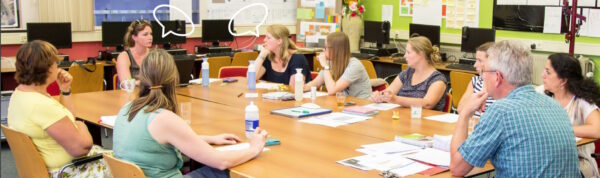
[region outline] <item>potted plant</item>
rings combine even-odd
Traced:
[[[360,36],[363,29],[363,23],[362,16],[365,11],[365,7],[360,0],[344,0],[342,10],[342,31],[348,35],[350,42],[350,51],[359,51],[359,46]],[[365,0],[361,1],[364,3]]]

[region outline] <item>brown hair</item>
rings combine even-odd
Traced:
[[[150,23],[151,22],[149,22],[145,20],[134,20],[136,21],[132,21],[128,28],[126,33],[124,37],[124,45],[127,47],[133,47],[135,44],[132,37],[133,35],[137,36],[139,32],[143,30],[147,27],[152,27]]]
[[[45,85],[48,77],[50,67],[54,64],[59,60],[58,53],[57,49],[51,44],[45,41],[36,40],[23,44],[17,51],[15,67],[16,67],[15,78],[18,84],[32,85],[30,84],[39,85]]]
[[[289,38],[290,34],[288,28],[282,25],[271,25],[266,27],[266,29],[268,33],[272,35],[275,39],[282,40],[282,42],[279,49],[280,53],[278,57],[280,57],[284,66],[289,62],[288,59],[290,54],[288,54],[288,50],[296,50],[297,48],[294,42]],[[270,53],[268,59],[270,60],[274,60],[275,56],[274,57],[274,53]]]
[[[423,52],[429,64],[432,64],[437,63],[441,61],[441,57],[439,53],[439,47],[435,46],[432,46],[432,44],[428,38],[422,36],[418,36],[416,37],[412,37],[408,39],[408,44],[410,44],[415,51]]]
[[[487,53],[487,51],[493,44],[494,46],[494,42],[487,42],[483,44],[478,47],[477,47],[476,51],[484,52]]]
[[[150,51],[142,63],[139,76],[140,82],[140,90],[137,98],[133,100],[128,115],[128,120],[131,121],[139,111],[146,107],[147,107],[143,112],[153,112],[161,108],[169,110],[177,114],[177,105],[175,89],[175,84],[178,83],[178,72],[172,56],[164,50],[160,49],[156,49]]]
[[[328,54],[330,58],[331,64],[331,70],[332,78],[337,81],[341,77],[349,63],[349,60],[351,56],[349,41],[348,37],[345,33],[341,32],[334,32],[327,35],[327,42]]]

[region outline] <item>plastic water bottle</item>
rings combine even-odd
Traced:
[[[250,138],[255,130],[259,125],[259,118],[258,107],[251,102],[250,104],[246,106],[245,111],[245,133],[247,138]]]
[[[302,68],[296,68],[295,81],[295,85],[294,83],[295,89],[295,100],[297,101],[301,101],[303,98],[303,90],[304,80],[302,72]]]
[[[255,69],[254,62],[255,61],[251,60],[249,62],[247,78],[248,82],[248,87],[250,91],[254,91],[256,87],[256,74]]]
[[[202,64],[202,84],[204,87],[208,87],[209,83],[209,67],[208,58],[204,58]]]

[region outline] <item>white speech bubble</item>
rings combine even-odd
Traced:
[[[153,11],[153,14],[154,18],[161,27],[162,32],[161,33],[163,38],[170,34],[183,37],[184,36],[188,36],[194,33],[195,27],[193,22],[191,18],[182,10],[175,6],[174,6],[167,4],[162,4],[157,6],[156,6]],[[190,23],[191,25],[191,31],[185,34],[181,34],[174,32],[171,30],[165,33],[165,28],[164,26],[156,16],[156,13],[159,8],[161,8],[162,7],[166,7],[174,9],[182,13],[185,17]]]
[[[230,34],[234,36],[253,35],[257,37],[259,37],[259,28],[266,20],[268,16],[268,8],[266,4],[262,3],[255,3],[244,7],[239,10],[231,17],[229,22],[228,25],[228,30]],[[233,33],[231,28],[231,24],[233,20],[239,13],[248,8],[252,7],[255,6],[261,6],[264,8],[265,12],[265,14],[263,18],[259,24],[255,27],[255,32],[249,31],[239,34],[235,33]]]

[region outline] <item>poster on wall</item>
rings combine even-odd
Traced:
[[[17,0],[1,0],[1,28],[18,28],[19,26],[18,16],[17,9]]]

